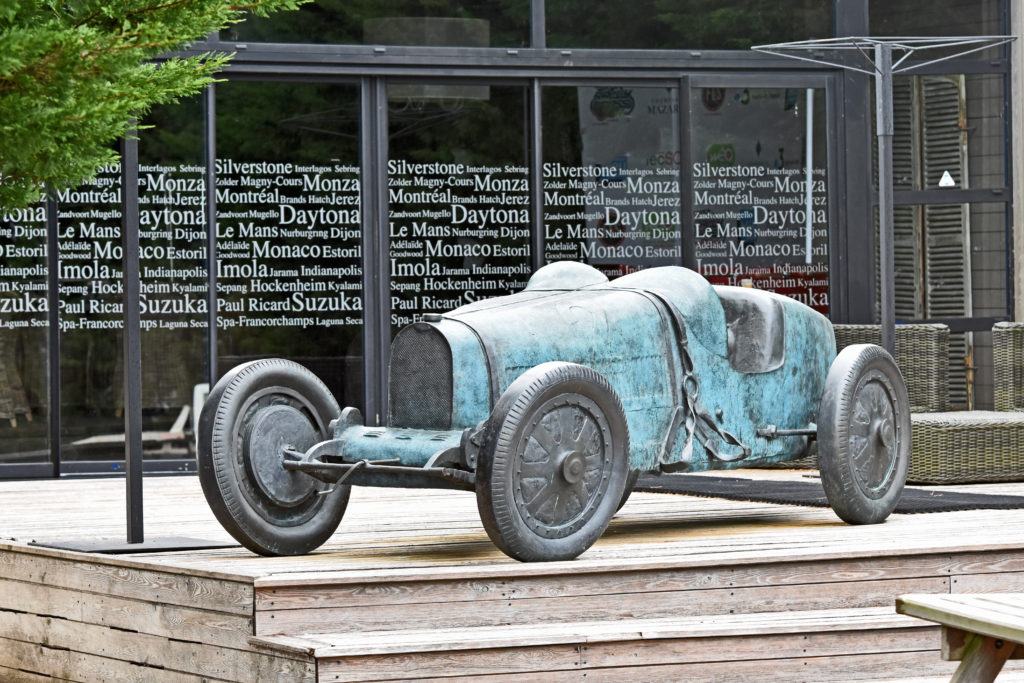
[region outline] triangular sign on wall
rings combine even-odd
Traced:
[[[939,187],[947,188],[948,187],[954,187],[956,184],[948,170],[945,170],[938,184]]]

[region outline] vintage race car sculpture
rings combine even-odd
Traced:
[[[309,553],[332,536],[346,508],[350,485],[458,488],[475,492],[483,525],[493,542],[508,555],[524,562],[576,558],[600,537],[642,473],[693,472],[763,465],[797,458],[816,446],[822,481],[834,512],[850,523],[880,523],[894,509],[906,479],[911,425],[905,383],[890,355],[875,345],[850,346],[836,357],[833,329],[826,317],[787,297],[748,288],[713,286],[695,272],[681,267],[652,268],[609,281],[589,265],[561,262],[537,270],[521,293],[472,303],[443,315],[428,315],[395,335],[390,360],[389,427],[365,426],[357,408],[341,408],[324,384],[303,366],[280,359],[257,360],[234,368],[214,386],[200,416],[198,454],[202,488],[217,518],[239,542],[256,553],[271,555]]]

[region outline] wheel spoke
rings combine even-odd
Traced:
[[[875,380],[862,386],[857,393],[850,429],[850,458],[859,478],[868,487],[874,489],[884,484],[891,467],[894,456],[893,451],[881,444],[879,431],[886,423],[891,424],[895,418],[894,409],[885,388]]]
[[[556,453],[559,447],[559,442],[554,437],[551,432],[549,416],[545,416],[536,426],[532,431],[529,438],[543,449],[549,455]]]
[[[524,488],[523,495],[523,499],[524,503],[529,510],[535,512],[551,499],[551,497],[557,494],[558,487],[552,479],[541,479],[541,484],[537,489],[533,496],[528,498]]]
[[[565,446],[576,441],[575,431],[577,423],[576,414],[578,409],[571,405],[561,407],[556,411],[561,429],[559,443]]]

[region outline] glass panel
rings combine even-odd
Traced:
[[[48,313],[47,298],[46,219],[45,204],[41,202],[24,210],[0,211],[0,337],[0,464],[48,462],[49,458],[47,419],[48,414],[47,355]]]
[[[678,117],[678,90],[664,87],[589,86],[585,87],[546,87],[543,91],[543,176],[545,261],[576,260],[592,264],[611,278],[649,266],[681,264]]]
[[[388,87],[389,144],[388,187],[390,208],[392,316],[393,332],[418,319],[423,313],[447,311],[475,300],[522,290],[530,274],[530,218],[526,134],[526,89],[518,86],[452,85],[421,86],[396,84]]]
[[[61,422],[62,460],[124,460],[123,392],[121,383],[123,307],[121,181],[120,165],[103,168],[91,182],[58,194],[60,268]]]
[[[359,95],[357,86],[295,83],[231,83],[217,86],[218,321],[218,375],[249,359],[270,356],[288,358],[309,367],[328,385],[341,405],[363,407],[362,334],[362,251],[359,168]]]
[[[140,133],[139,201],[140,205],[140,310],[142,365],[143,456],[147,458],[190,458],[194,456],[193,387],[206,381],[206,345],[205,190],[202,161],[202,102],[195,97],[179,105],[154,109]],[[93,182],[59,195],[61,276],[62,459],[113,461],[112,468],[119,469],[124,458],[123,263],[120,166],[105,168]]]
[[[1003,0],[904,0],[898,3],[885,0],[871,0],[869,13],[871,36],[945,36],[998,35],[1004,33],[1003,20]]]
[[[320,43],[484,47],[511,47],[526,46],[529,41],[530,0],[506,0],[502,2],[440,0],[424,3],[417,0],[319,0],[301,7],[298,11],[277,13],[265,18],[252,17],[224,32],[221,39],[230,40],[295,43]]]
[[[691,91],[692,134],[691,157],[693,180],[692,214],[696,237],[696,251],[698,270],[714,284],[751,286],[788,295],[826,314],[829,310],[828,253],[829,224],[827,200],[825,113],[823,92],[798,88],[696,88]],[[808,92],[813,96],[811,180],[808,184],[806,155]],[[808,217],[812,233],[811,260],[807,261],[806,237]]]
[[[546,0],[547,43],[549,47],[609,49],[685,49],[689,48],[747,50],[751,45],[832,37],[832,3],[808,0],[685,0],[669,3],[658,0],[638,0],[625,4],[617,0],[594,0],[586,2],[575,0]]]
[[[140,303],[142,367],[142,407],[144,418],[157,433],[144,439],[144,457],[194,457],[194,430],[198,407],[193,401],[197,386],[208,382],[207,324],[206,201],[202,100],[198,96],[176,106],[156,108],[145,122],[154,128],[140,130]],[[119,373],[116,386],[120,393],[122,377]]]

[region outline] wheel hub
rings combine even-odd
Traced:
[[[582,479],[585,473],[586,465],[584,454],[579,451],[571,451],[563,455],[560,469],[563,478],[570,484],[576,484]]]
[[[877,419],[873,429],[880,445],[887,449],[891,448],[894,442],[895,434],[895,430],[893,422],[890,418]]]
[[[249,423],[242,437],[246,463],[251,475],[263,493],[276,504],[283,507],[294,507],[305,501],[316,488],[316,480],[304,474],[287,470],[282,465],[282,453],[284,448],[289,447],[303,452],[317,442],[317,432],[305,414],[290,405],[272,405],[258,411]]]

